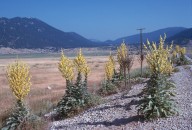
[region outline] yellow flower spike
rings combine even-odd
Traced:
[[[74,60],[74,65],[77,67],[78,71],[78,72],[82,73],[84,70],[85,64],[86,66],[86,61],[83,55],[82,56],[82,52],[81,49],[80,49],[78,54],[76,58]]]
[[[84,68],[83,73],[84,75],[88,75],[90,72],[90,68],[86,65]]]
[[[59,71],[61,72],[63,77],[67,80],[72,81],[74,77],[74,72],[73,65],[72,61],[65,56],[63,52],[63,51],[62,49],[61,55],[60,62],[59,60],[58,67]]]
[[[171,50],[173,46],[173,42],[169,48]]]
[[[87,62],[85,58],[82,53],[82,50],[80,49],[77,56],[74,60],[74,64],[76,67],[78,71],[79,72],[85,74],[83,75],[87,75],[90,71],[90,68],[88,67]]]
[[[121,64],[121,62],[122,60],[120,59],[125,59],[127,57],[128,53],[128,49],[124,42],[123,42],[117,50],[117,59],[119,64]]]
[[[185,55],[186,51],[186,48],[184,47],[182,48],[181,49],[181,54],[184,55]]]
[[[17,60],[15,63],[8,65],[7,70],[7,77],[9,84],[10,87],[13,93],[18,100],[23,100],[28,93],[29,93],[31,84],[30,79],[29,70],[29,66],[28,66],[24,63]]]
[[[154,44],[153,42],[152,46],[154,50],[157,50],[155,42]]]
[[[159,73],[170,74],[172,72],[173,68],[171,63],[170,62],[168,57],[172,47],[168,47],[168,45],[165,49],[164,46],[164,42],[166,37],[165,35],[164,40],[160,35],[160,42],[158,46],[154,43],[151,45],[150,46],[150,41],[148,45],[149,49],[148,49],[146,58],[147,62],[148,63],[150,68],[153,73]]]
[[[105,66],[105,73],[107,80],[111,80],[114,73],[113,64],[112,62],[108,61]]]
[[[146,45],[144,43],[143,47],[144,45],[144,49],[148,49]]]
[[[115,62],[114,58],[111,54],[111,53],[110,51],[109,61],[112,62],[112,63],[114,67],[115,70]]]
[[[148,39],[147,40],[147,44],[150,45],[150,43]]]
[[[178,54],[180,52],[180,48],[177,44],[175,48],[175,49]]]
[[[177,52],[174,50],[172,54],[173,54],[173,57],[176,57],[177,56]]]

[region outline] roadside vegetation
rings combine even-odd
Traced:
[[[27,95],[29,95],[32,84],[30,79],[31,77],[29,70],[29,66],[21,61],[17,60],[6,68],[8,82],[10,89],[15,97],[14,101],[16,105],[4,115],[1,119],[3,122],[1,126],[2,130],[15,129],[44,129],[49,121],[60,120],[75,116],[89,108],[99,104],[103,102],[102,97],[121,92],[123,92],[122,97],[132,89],[133,84],[142,83],[146,83],[141,96],[141,102],[138,106],[138,114],[147,120],[151,120],[159,118],[171,116],[179,112],[175,109],[174,94],[173,90],[175,86],[173,82],[169,80],[169,76],[173,73],[178,71],[173,66],[187,65],[188,61],[185,57],[186,49],[178,46],[174,48],[173,45],[165,46],[166,36],[162,37],[160,35],[160,41],[157,43],[147,41],[147,45],[144,45],[146,52],[145,58],[147,62],[147,66],[143,68],[143,72],[141,77],[140,68],[136,69],[132,69],[135,58],[132,54],[128,45],[123,42],[117,49],[115,54],[110,53],[107,61],[105,64],[104,70],[105,76],[100,86],[98,86],[96,93],[92,93],[88,90],[89,86],[88,82],[91,70],[85,57],[81,49],[80,48],[75,58],[71,59],[64,54],[66,52],[62,51],[58,63],[58,69],[65,81],[66,89],[60,90],[64,92],[62,96],[60,95],[60,100],[46,101],[43,99],[40,106],[35,107],[41,110],[34,110],[26,104]],[[50,115],[47,119],[43,118],[44,114],[54,111],[54,115]],[[45,93],[39,92],[40,96]]]

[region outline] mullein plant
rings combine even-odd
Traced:
[[[139,106],[139,111],[138,109],[139,114],[143,115],[145,119],[151,119],[163,117],[166,117],[176,113],[177,112],[175,108],[174,102],[172,98],[175,94],[170,90],[176,86],[171,82],[171,81],[167,79],[169,74],[172,73],[173,67],[170,60],[169,59],[170,53],[172,49],[172,45],[169,47],[168,45],[165,49],[164,44],[164,42],[166,38],[166,35],[163,39],[160,35],[160,41],[159,45],[153,42],[152,44],[148,41],[147,40],[147,45],[143,45],[147,51],[146,59],[148,64],[151,71],[151,76],[147,83],[147,84],[143,90],[143,95],[142,102]]]
[[[31,76],[29,74],[29,66],[22,62],[17,60],[16,62],[9,65],[8,64],[7,71],[7,78],[9,83],[10,89],[11,89],[13,94],[16,98],[16,100],[17,100],[15,109],[8,119],[6,121],[2,130],[9,130],[22,129],[22,123],[24,123],[27,119],[29,116],[29,111],[25,105],[24,103],[24,99],[28,94],[30,90],[31,83],[30,80]]]
[[[188,62],[186,58],[185,59],[186,49],[185,47],[181,47],[177,45],[176,46],[174,51],[173,49],[172,56],[172,62],[177,65],[184,65],[188,64]]]
[[[67,87],[65,94],[61,100],[59,102],[56,109],[58,114],[60,117],[58,118],[64,118],[68,117],[72,114],[75,114],[72,112],[78,112],[78,110],[87,105],[89,99],[89,95],[87,91],[87,80],[90,70],[84,57],[80,48],[80,50],[77,57],[72,61],[66,57],[62,50],[61,57],[58,67],[59,71],[63,74],[62,75],[66,80],[66,89]],[[76,81],[76,83],[73,83],[73,80],[75,76],[74,74],[75,69],[75,67],[78,73]]]
[[[133,64],[133,55],[132,57],[129,53],[128,47],[125,45],[124,40],[123,43],[119,46],[121,47],[117,48],[117,58],[120,68],[120,74],[123,74],[124,77],[125,87],[127,87],[127,73],[128,71],[129,81],[130,83],[130,71]]]
[[[120,68],[119,66],[120,74],[122,74],[122,76],[125,69],[126,68],[122,62],[122,59],[125,59],[127,57],[128,51],[127,47],[124,42],[123,40],[123,43],[121,43],[120,47],[117,48],[117,60],[119,64]]]
[[[78,89],[79,90],[77,94],[79,95],[78,98],[79,99],[81,99],[81,102],[80,102],[82,106],[87,105],[89,101],[90,95],[87,90],[87,81],[88,75],[90,72],[90,68],[89,68],[86,60],[83,54],[82,55],[82,50],[80,49],[78,53],[76,58],[75,58],[73,62],[74,62],[74,65],[76,68],[78,75],[77,74],[76,84],[75,84]]]
[[[115,60],[112,54],[111,55],[111,51],[109,57],[109,62],[111,62],[113,66],[113,73],[112,80],[111,78],[112,83],[116,83],[116,80],[118,82],[119,81],[121,77],[120,78],[119,72],[118,74],[115,68]]]
[[[114,57],[113,59],[112,55],[110,55],[108,60],[105,65],[105,79],[103,84],[102,85],[102,86],[99,91],[100,95],[109,95],[117,92],[117,89],[113,82],[114,74],[115,70],[115,66]]]

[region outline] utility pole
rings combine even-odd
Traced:
[[[144,57],[143,52],[143,46],[142,35],[142,31],[146,28],[138,28],[140,29],[136,29],[140,31],[140,53],[141,67],[141,78],[142,76],[142,72],[143,74],[142,70]]]

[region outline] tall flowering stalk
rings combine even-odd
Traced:
[[[112,61],[111,61],[109,57],[109,61],[106,63],[105,68],[105,75],[108,82],[110,82],[113,76],[114,72],[114,65]]]
[[[62,74],[62,76],[66,79],[67,83],[67,87],[66,92],[62,99],[61,99],[57,105],[57,112],[60,116],[65,118],[66,117],[71,116],[69,115],[74,113],[73,112],[77,111],[89,103],[89,95],[87,91],[87,80],[90,69],[87,64],[86,60],[83,55],[80,49],[78,54],[76,58],[73,61],[73,62],[66,57],[64,55],[62,51],[61,56],[61,57],[58,68]],[[74,68],[76,68],[78,74],[75,85],[72,81],[74,77]],[[83,79],[83,75],[84,77],[84,82]]]
[[[127,46],[125,45],[124,40],[123,42],[119,48],[117,48],[117,59],[120,66],[120,74],[124,73],[123,74],[124,76],[125,88],[127,85],[127,73],[128,71],[129,79],[129,83],[130,81],[130,71],[133,64],[133,57],[129,54],[129,50]]]
[[[84,71],[84,67],[85,67],[87,63],[86,64],[86,60],[82,53],[82,52],[81,48],[78,53],[76,58],[74,60],[74,64],[76,67],[79,73],[82,73]]]
[[[128,50],[126,44],[125,46],[124,40],[123,43],[119,46],[121,47],[117,48],[117,60],[120,66],[120,73],[122,74],[125,68],[126,68],[124,63],[123,62],[126,58],[128,54]]]
[[[76,58],[74,60],[74,64],[77,69],[78,73],[76,85],[77,83],[77,85],[82,83],[82,76],[84,75],[87,83],[87,76],[90,71],[90,69],[87,64],[86,60],[82,53],[82,52],[81,48],[78,53]]]
[[[170,89],[175,87],[173,83],[169,80],[167,79],[168,77],[167,76],[171,73],[173,69],[169,56],[172,49],[172,44],[169,48],[169,46],[164,47],[164,44],[166,36],[163,39],[160,35],[160,42],[157,46],[157,44],[153,42],[152,45],[148,40],[147,43],[147,47],[145,44],[144,46],[147,50],[147,54],[146,59],[152,73],[150,78],[147,83],[146,87],[143,90],[143,96],[142,103],[138,106],[140,106],[139,110],[138,110],[140,114],[142,114],[145,118],[149,119],[162,117],[166,117],[176,113],[175,106],[172,97],[174,94]]]
[[[85,78],[84,79],[84,85],[86,90],[87,90],[87,86],[88,74],[90,73],[90,69],[87,64],[84,68],[83,73]]]
[[[29,116],[29,112],[27,108],[25,107],[24,103],[24,99],[28,94],[30,90],[31,85],[29,71],[29,66],[26,64],[22,62],[17,60],[16,62],[9,65],[8,64],[7,71],[7,76],[8,82],[13,94],[16,98],[17,99],[17,103],[15,109],[15,110],[12,114],[6,121],[2,130],[13,129],[23,129],[19,127],[21,126],[21,124],[26,121],[27,117]]]
[[[58,68],[60,72],[61,72],[63,77],[66,79],[66,83],[68,84],[68,83],[72,82],[72,81],[74,77],[74,67],[72,66],[74,66],[72,61],[65,56],[63,50],[61,53],[61,57],[59,63],[58,64]]]
[[[105,76],[106,80],[104,80],[104,81],[101,88],[99,89],[99,93],[102,95],[107,95],[112,94],[117,92],[117,88],[116,87],[113,83],[112,80],[114,77],[113,78],[114,74],[115,66],[114,60],[111,54],[110,54],[109,58],[105,65]]]
[[[145,44],[144,47],[147,51],[146,59],[148,64],[150,68],[152,73],[157,74],[171,74],[172,70],[173,72],[173,67],[170,60],[170,53],[172,49],[172,45],[170,46],[167,45],[165,49],[164,44],[164,42],[166,38],[166,34],[164,38],[163,39],[160,35],[160,42],[158,46],[157,44],[153,42],[154,43],[150,43],[147,39],[147,47]]]
[[[31,84],[30,79],[31,78],[29,74],[29,65],[28,67],[25,63],[18,61],[15,62],[15,63],[8,65],[7,70],[7,77],[9,84],[10,87],[13,93],[18,100],[22,101],[27,94],[29,93]]]

